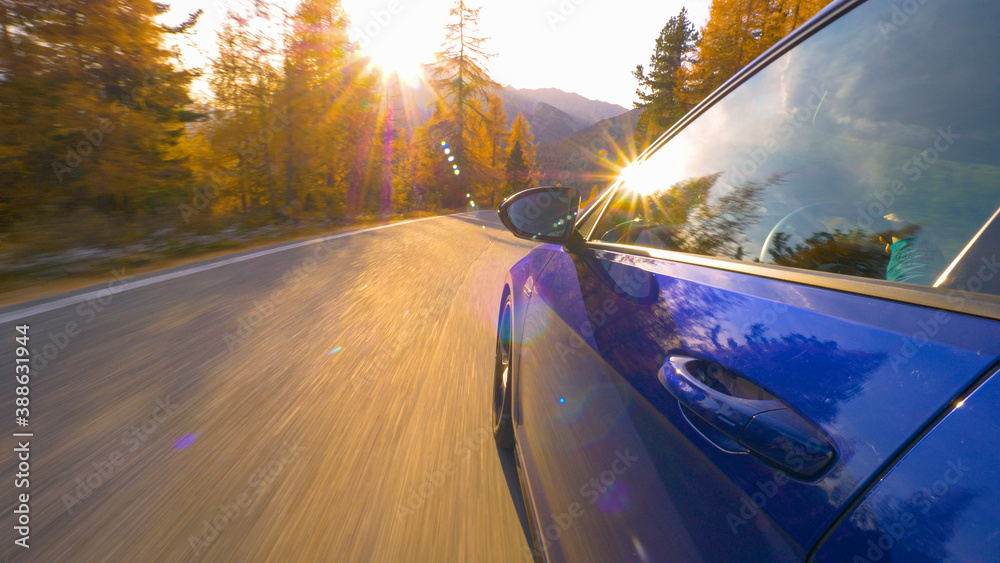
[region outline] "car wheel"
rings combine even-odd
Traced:
[[[500,319],[498,324],[493,389],[493,429],[495,440],[500,447],[511,450],[515,445],[514,432],[511,414],[511,380],[512,334],[512,298],[507,294],[501,309]]]

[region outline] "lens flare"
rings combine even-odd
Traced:
[[[191,433],[193,434],[188,434],[180,438],[176,441],[174,445],[174,449],[179,450],[184,449],[192,445],[196,439],[198,435]]]

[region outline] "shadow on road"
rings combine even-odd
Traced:
[[[526,504],[517,471],[517,463],[513,450],[508,450],[497,446],[497,452],[509,491],[520,522],[527,546],[534,553],[538,547],[533,544],[531,529],[531,524],[526,509]],[[533,558],[537,561],[541,560],[537,557]]]

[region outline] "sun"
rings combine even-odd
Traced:
[[[403,81],[412,84],[416,83],[421,77],[424,63],[419,56],[402,48],[394,48],[389,45],[379,45],[378,48],[369,49],[368,52],[361,52],[371,57],[372,64],[381,70],[386,77],[397,76]]]
[[[370,57],[372,66],[379,68],[387,79],[395,75],[413,86],[423,77],[422,66],[434,61],[434,53],[440,48],[438,35],[427,30],[443,29],[443,24],[423,11],[409,8],[398,0],[343,0],[343,5],[349,17],[350,24],[349,37],[358,45],[360,55]]]

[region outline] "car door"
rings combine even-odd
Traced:
[[[525,476],[546,555],[553,560],[800,561],[883,469],[1000,358],[997,211],[1000,205],[1000,122],[989,102],[1000,88],[996,56],[971,60],[960,53],[1000,51],[988,23],[1000,20],[1000,6],[976,2],[928,3],[886,32],[896,12],[892,1],[840,3],[721,90],[666,135],[655,149],[624,171],[581,248],[558,250],[536,280],[524,315],[514,419]]]
[[[996,516],[996,508],[1000,502],[1000,489],[996,477],[1000,456],[995,445],[1000,428],[996,413],[1000,398],[1000,378],[993,374],[951,410],[884,475],[856,507],[840,521],[817,550],[814,562],[832,562],[873,563],[877,561],[925,562],[930,561],[1000,561],[1000,528]]]

